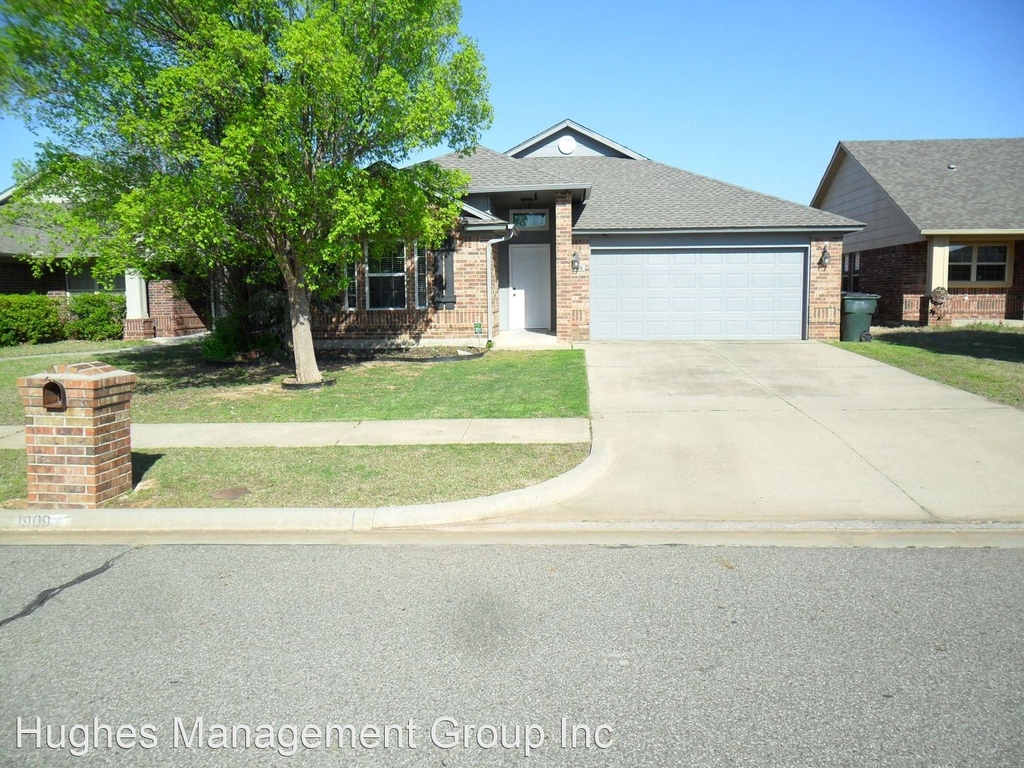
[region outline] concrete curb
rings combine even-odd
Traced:
[[[564,474],[533,486],[485,497],[442,503],[376,508],[196,508],[60,510],[0,510],[0,543],[8,543],[15,535],[21,544],[27,538],[44,540],[52,534],[61,536],[102,534],[123,536],[160,535],[199,536],[213,534],[335,535],[356,532],[411,529],[479,522],[494,517],[555,505],[582,492],[607,470],[611,460],[610,445],[594,443],[590,454],[581,464]]]

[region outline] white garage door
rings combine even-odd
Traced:
[[[802,339],[806,251],[784,249],[750,251],[674,252],[594,251],[591,260],[591,337],[596,340],[637,339]]]

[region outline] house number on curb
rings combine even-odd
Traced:
[[[68,518],[64,515],[50,515],[46,514],[40,515],[24,515],[17,518],[19,528],[48,528],[67,523]]]

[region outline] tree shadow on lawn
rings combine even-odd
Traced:
[[[127,354],[114,352],[102,355],[103,361],[136,374],[138,378],[135,393],[140,395],[185,388],[217,388],[259,385],[271,383],[294,373],[293,362],[290,357],[266,358],[251,362],[237,363],[215,363],[204,359],[199,344],[178,344],[169,346],[153,347]],[[355,356],[342,358],[331,356],[325,368],[333,371],[356,364],[361,360]]]
[[[878,340],[891,344],[917,348],[940,354],[955,355],[1017,363],[1024,363],[1024,333],[1012,331],[1002,331],[971,329],[941,331],[903,331],[888,333],[877,336]]]

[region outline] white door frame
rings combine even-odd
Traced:
[[[551,269],[549,244],[509,244],[509,330],[523,330],[528,329],[551,330]],[[519,264],[519,278],[524,285],[517,285],[517,260]]]

